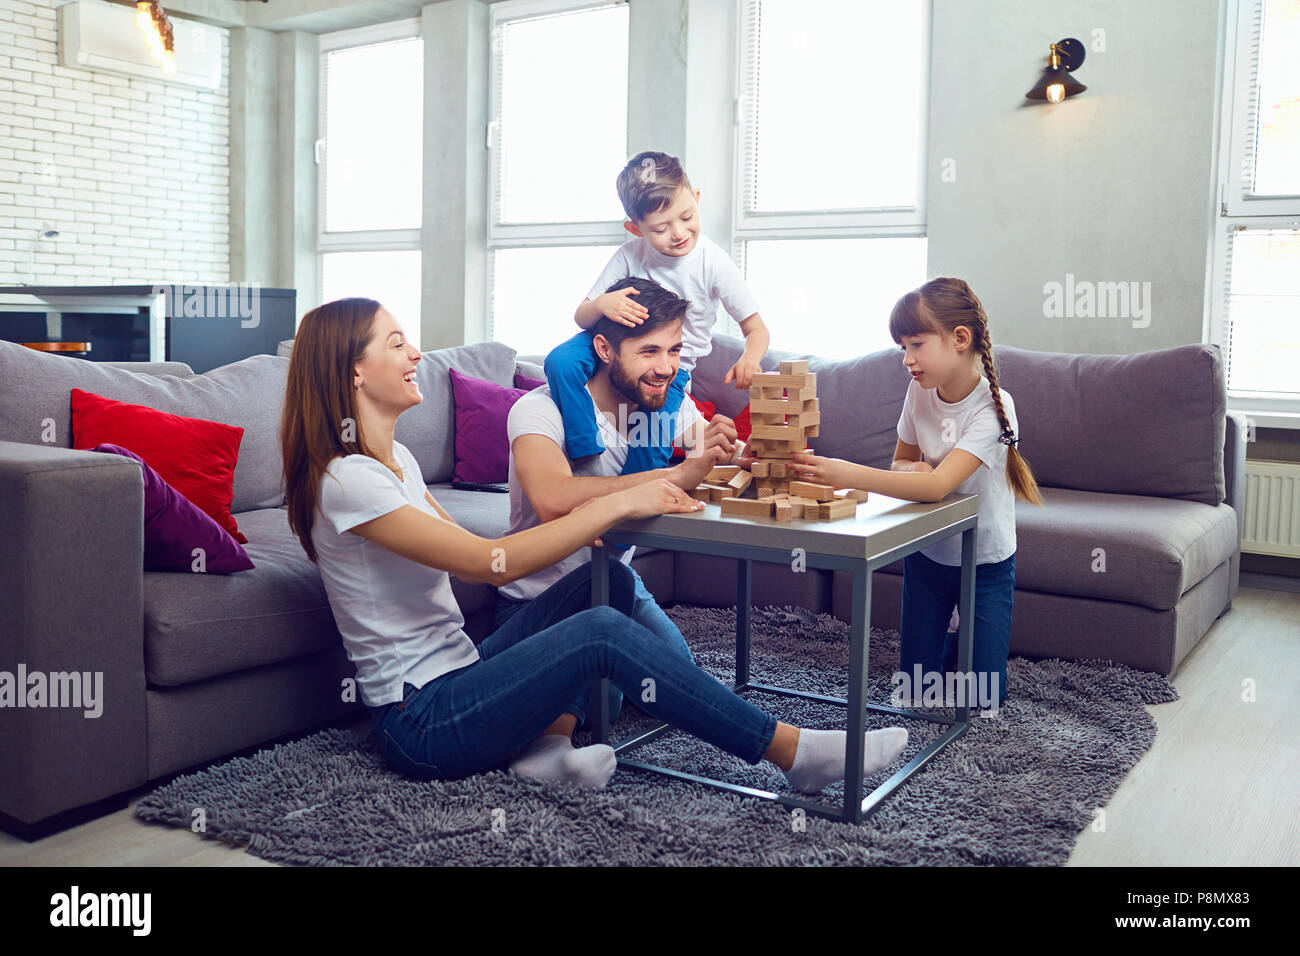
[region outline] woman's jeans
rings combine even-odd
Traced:
[[[589,329],[579,332],[550,351],[543,363],[552,398],[562,414],[567,454],[571,461],[605,451],[594,416],[590,393],[586,389],[587,382],[601,365],[593,346],[595,332]],[[634,474],[666,466],[672,456],[671,428],[666,435],[661,429],[648,426],[644,432],[648,440],[630,443],[622,475]],[[655,414],[664,416],[657,420],[674,422],[684,399],[690,371],[680,368],[667,390],[664,404]],[[667,444],[653,442],[654,437],[665,440]]]
[[[901,639],[900,669],[912,684],[914,697],[921,698],[923,687],[914,686],[918,665],[923,681],[933,672],[941,677],[956,670],[957,635],[947,630],[953,611],[959,600],[961,567],[939,564],[918,551],[905,557],[900,631]],[[976,565],[972,670],[976,676],[976,689],[981,699],[966,704],[999,708],[1006,697],[1006,669],[1014,592],[1015,553],[1001,562]],[[995,681],[997,690],[993,700],[983,699],[986,690],[992,692]]]
[[[534,633],[565,617],[591,606],[590,563],[586,563],[585,574],[572,573],[532,600],[516,600],[498,594],[493,628],[499,629],[508,621],[521,614],[527,617],[517,625],[529,633]],[[661,636],[669,647],[690,661],[694,660],[682,635],[645,587],[639,574],[628,565],[634,588],[631,597],[611,594],[610,603],[653,632]],[[623,694],[619,688],[611,684],[609,691],[609,720],[614,722],[621,713]],[[579,716],[581,725],[583,713],[592,714],[594,703],[589,696],[573,712]]]
[[[427,682],[421,689],[405,684],[403,700],[370,709],[380,753],[400,772],[420,778],[451,779],[502,767],[565,712],[583,718],[592,683],[606,676],[626,694],[636,694],[640,710],[756,765],[774,737],[777,720],[745,700],[694,664],[679,633],[650,629],[629,616],[637,604],[636,574],[620,562],[609,562],[610,607],[589,607],[590,563],[576,569],[513,615],[479,645],[480,660]]]

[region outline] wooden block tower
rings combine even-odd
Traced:
[[[789,484],[793,475],[789,468],[790,452],[805,449],[808,439],[819,434],[819,403],[816,393],[816,375],[809,371],[809,362],[801,361],[781,361],[778,373],[758,373],[752,377],[750,392],[751,434],[750,449],[756,459],[751,469],[758,498],[789,493]]]

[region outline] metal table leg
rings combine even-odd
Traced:
[[[847,822],[862,822],[862,792],[864,765],[864,741],[866,720],[865,697],[868,669],[870,635],[869,630],[871,581],[869,573],[862,567],[852,571],[852,583],[849,661],[844,805],[842,819]]]
[[[748,559],[739,559],[737,563],[736,645],[736,657],[734,689],[738,691],[744,689],[748,684],[750,676],[750,635],[752,592],[752,562]]]
[[[959,620],[956,670],[959,675],[966,675],[971,672],[973,652],[973,635],[975,583],[975,537],[976,529],[972,527],[962,533],[962,557],[958,612]],[[960,706],[955,709],[958,723],[967,723],[969,719],[969,701],[963,693]]]

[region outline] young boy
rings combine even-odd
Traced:
[[[616,189],[628,218],[623,227],[634,236],[615,253],[574,315],[582,331],[550,352],[544,364],[552,399],[562,412],[568,457],[573,460],[605,451],[592,418],[586,384],[598,366],[591,329],[602,316],[627,326],[639,325],[648,312],[635,302],[636,289],[605,290],[624,276],[647,277],[691,303],[683,323],[679,373],[668,389],[662,413],[675,417],[688,388],[695,362],[711,350],[711,338],[719,304],[738,322],[747,342],[743,353],[723,380],[747,391],[769,344],[769,334],[740,272],[720,246],[700,234],[697,191],[693,191],[678,159],[661,152],[645,151],[632,158],[617,177]],[[665,466],[671,455],[671,446],[649,442],[630,447],[622,474],[632,474]],[[650,429],[651,437],[663,438],[658,429]]]

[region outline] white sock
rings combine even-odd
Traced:
[[[510,765],[510,769],[521,775],[551,781],[568,782],[592,789],[603,789],[616,768],[617,759],[611,746],[604,744],[597,744],[576,749],[568,737],[558,734],[544,734],[530,743]]]
[[[846,732],[838,730],[818,730],[800,729],[796,753],[791,769],[784,772],[787,780],[793,789],[806,793],[818,793],[831,783],[844,780]],[[865,733],[864,774],[872,774],[889,765],[905,749],[908,739],[908,730],[899,726]]]

